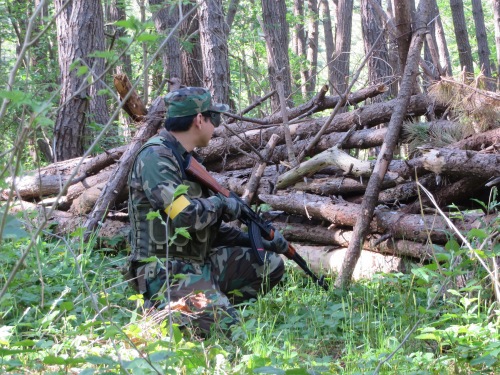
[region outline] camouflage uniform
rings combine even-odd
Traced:
[[[169,296],[171,302],[182,302],[190,317],[189,322],[208,333],[213,322],[232,324],[239,319],[232,305],[255,298],[259,292],[266,292],[279,282],[284,272],[283,260],[276,254],[268,251],[265,264],[261,267],[253,254],[247,234],[222,222],[222,208],[220,199],[196,182],[189,179],[179,164],[189,155],[175,137],[166,130],[162,130],[159,135],[149,140],[138,153],[129,176],[129,212],[131,224],[131,234],[130,239],[132,251],[130,258],[132,275],[136,277],[139,292],[143,294],[147,304],[160,308],[164,307]],[[189,186],[186,194],[174,198],[175,189],[181,184]],[[174,235],[175,228],[185,227],[192,239]],[[165,265],[157,262],[145,263],[140,261],[152,257],[169,258]],[[191,102],[201,112],[215,108],[204,108],[206,101],[200,100]],[[161,219],[147,220],[148,212],[159,211]],[[169,290],[165,287],[167,278],[171,281]],[[178,323],[186,324],[186,314]],[[203,98],[205,91],[197,96]],[[181,105],[177,113],[184,109]]]

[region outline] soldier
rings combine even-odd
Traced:
[[[238,321],[238,315],[233,305],[257,297],[258,292],[266,293],[280,281],[284,272],[284,262],[277,253],[286,253],[289,244],[278,231],[272,241],[264,241],[265,249],[272,251],[267,253],[265,265],[260,266],[253,251],[247,234],[224,223],[238,219],[241,211],[241,203],[236,199],[214,194],[186,176],[183,166],[188,154],[195,158],[194,148],[207,146],[215,129],[220,123],[222,114],[230,108],[224,104],[212,104],[209,90],[197,87],[185,87],[169,93],[165,96],[166,114],[165,129],[146,143],[137,154],[129,178],[129,213],[131,224],[131,241],[130,271],[135,279],[137,290],[144,295],[145,306],[161,309],[173,302],[181,302],[189,313],[178,316],[176,321],[181,325],[192,325],[204,336],[215,325],[225,329]],[[187,192],[179,196],[173,195],[180,184],[188,186]],[[177,228],[186,228],[190,238],[175,233]],[[150,262],[153,256],[167,258],[167,262]],[[148,219],[148,213],[159,212],[155,219]]]

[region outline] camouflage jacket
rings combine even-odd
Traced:
[[[161,258],[166,258],[167,243],[170,258],[180,258],[204,262],[211,249],[218,246],[249,246],[248,235],[221,222],[222,208],[221,200],[210,191],[186,177],[171,148],[184,160],[188,153],[175,137],[163,129],[158,135],[152,138],[143,146],[137,154],[128,179],[129,191],[129,213],[131,225],[131,234],[130,239],[132,251],[130,261],[137,261],[155,255]],[[189,186],[186,194],[174,199],[174,193],[180,184]],[[191,239],[178,235],[174,237],[175,229],[185,227],[190,234]],[[162,219],[147,220],[147,214],[158,210]]]

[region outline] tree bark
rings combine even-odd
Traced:
[[[287,106],[292,107],[294,102],[290,99],[291,91],[291,75],[288,51],[288,36],[288,23],[286,20],[286,4],[284,0],[275,0],[276,1],[261,0],[262,10],[262,26],[266,43],[268,66],[268,72],[271,89],[277,93],[271,97],[271,105],[273,112],[280,111],[281,107],[278,92],[278,82],[277,84],[278,75],[281,75],[283,81],[284,95],[287,99]]]
[[[469,35],[468,37],[467,26],[464,11],[463,0],[450,0],[450,5],[452,13],[453,22],[455,34],[459,55],[459,59],[462,70],[469,73],[473,73],[473,64],[472,53],[469,41]]]
[[[394,149],[398,141],[400,132],[414,86],[416,76],[418,72],[418,64],[420,57],[420,53],[425,35],[427,20],[427,0],[422,0],[419,5],[417,29],[413,37],[398,98],[398,102],[390,121],[386,137],[367,187],[361,210],[361,214],[354,228],[354,236],[353,240],[350,244],[342,266],[342,270],[335,283],[336,286],[344,289],[349,286],[353,271],[360,254],[360,246],[364,241],[369,230],[369,226],[378,200],[378,196],[382,182],[393,156]]]
[[[335,41],[334,72],[333,80],[331,83],[338,94],[343,95],[348,86],[348,79],[350,74],[349,67],[351,44],[352,24],[353,0],[347,0],[338,2],[337,11],[337,27]]]
[[[493,0],[494,22],[495,33],[495,37],[496,51],[497,51],[496,55],[497,83],[497,91],[500,90],[500,0]]]
[[[200,41],[202,49],[203,59],[203,85],[211,91],[213,103],[229,103],[230,83],[230,77],[227,38],[228,33],[223,11],[222,0],[197,0],[198,6],[198,15],[200,35]]]
[[[149,0],[149,4],[150,4],[157,33],[165,37],[170,31],[180,20],[179,9],[178,4],[171,4],[167,3],[163,0]],[[180,79],[182,77],[181,48],[179,41],[179,31],[177,30],[173,36],[168,40],[164,50],[162,52],[162,57],[165,79],[171,79],[175,77]]]
[[[182,37],[184,45],[188,44],[188,47],[184,46],[181,50],[182,70],[182,83],[188,86],[199,87],[203,86],[203,56],[201,48],[198,17],[196,12],[192,12],[183,22],[180,26],[180,30],[179,32]],[[188,14],[195,5],[191,3],[182,4],[183,14]]]
[[[305,85],[306,97],[310,97],[311,93],[315,92],[316,88],[316,81],[318,57],[318,42],[319,36],[318,29],[319,25],[318,20],[319,16],[318,11],[318,5],[317,0],[308,0],[308,28],[307,51],[307,60],[310,65],[308,74],[309,78]]]
[[[75,0],[60,13],[56,20],[58,40],[59,62],[61,73],[61,85],[60,106],[54,128],[55,147],[54,152],[55,161],[60,161],[82,156],[84,149],[84,133],[86,126],[92,119],[89,112],[92,101],[91,94],[97,92],[87,84],[86,75],[78,75],[77,69],[72,69],[72,64],[79,59],[83,60],[90,69],[94,69],[94,65],[101,59],[87,57],[90,53],[96,50],[96,45],[104,40],[104,36],[102,27],[103,19],[102,9],[100,0]],[[61,0],[55,0],[55,6],[56,12],[63,8],[65,1]],[[103,70],[94,70],[97,75],[101,74]],[[102,112],[99,108],[93,107],[100,113]]]
[[[108,210],[114,205],[115,201],[119,194],[126,185],[128,174],[133,162],[135,155],[145,141],[155,134],[161,124],[164,117],[164,111],[165,111],[163,98],[156,99],[151,107],[144,124],[138,131],[126,151],[120,159],[116,172],[103,190],[93,209],[85,223],[84,227],[86,231],[85,238],[87,241],[91,234],[97,227],[99,223],[105,220]]]
[[[473,176],[480,179],[487,179],[491,177],[495,177],[500,176],[500,156],[496,154],[487,154],[469,150],[465,151],[448,148],[431,149],[425,148],[421,148],[424,168],[437,174],[449,174],[454,176],[469,177]]]
[[[270,205],[276,210],[281,210],[291,214],[301,215],[320,220],[327,220],[335,227],[354,227],[362,213],[362,206],[332,197],[324,197],[303,193],[292,193],[285,196],[262,194],[258,196],[262,201]],[[370,223],[367,233],[389,234],[396,239],[404,239],[419,242],[431,240],[435,243],[444,244],[449,240],[449,232],[447,224],[441,217],[433,215],[407,214],[391,211],[383,208],[379,208],[374,211],[373,218]],[[454,220],[454,224],[461,230],[467,231],[474,227],[479,227],[484,224],[475,216],[466,216],[462,219]],[[351,236],[350,243],[352,244],[356,239]]]
[[[472,0],[472,5],[475,28],[478,53],[480,68],[484,76],[491,79],[492,75],[490,61],[490,51],[488,42],[486,29],[484,19],[484,15],[481,0]],[[494,91],[495,86],[491,80],[487,80],[485,87],[490,90]]]
[[[333,82],[334,67],[333,60],[334,62],[335,47],[333,33],[333,29],[330,11],[329,2],[328,0],[320,0],[319,5],[319,12],[322,19],[324,39],[325,50],[326,56],[326,63],[328,71],[328,82]],[[334,92],[333,87],[330,83],[330,93],[333,94]]]
[[[283,234],[288,241],[344,247],[348,247],[353,235],[352,231],[342,228],[328,228],[318,225],[314,225],[298,223],[289,223],[273,222],[273,226]],[[371,234],[362,245],[362,249],[381,253],[414,258],[419,260],[423,260],[431,258],[433,253],[433,249],[431,245],[407,240],[390,238],[379,242],[382,237],[378,234]]]
[[[361,3],[361,7],[362,27],[365,53],[371,50],[380,33],[383,32],[383,25],[372,6],[372,1],[376,1],[380,7],[381,0],[363,0]],[[392,74],[388,56],[387,47],[385,43],[379,43],[379,47],[373,52],[368,62],[368,78],[370,84],[381,84],[386,82]],[[379,102],[383,100],[388,96],[389,92],[386,93],[371,100],[374,102]]]
[[[399,60],[400,73],[401,77],[405,68],[412,37],[412,19],[410,1],[394,1],[394,15],[397,32],[397,44]]]

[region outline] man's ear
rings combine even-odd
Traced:
[[[202,124],[202,117],[203,117],[201,113],[198,113],[195,118],[194,121],[194,123],[197,128],[201,128]]]

